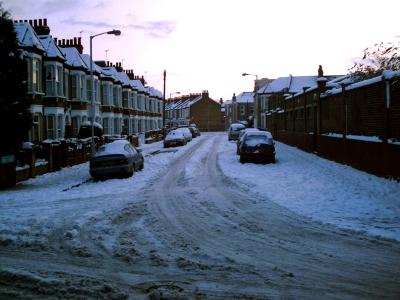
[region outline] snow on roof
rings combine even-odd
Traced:
[[[253,103],[254,101],[254,94],[256,93],[250,92],[243,92],[237,96],[236,97],[236,102],[239,103]]]
[[[81,56],[83,60],[90,70],[90,55],[86,54],[81,54]],[[93,66],[93,72],[95,73],[102,74],[102,70],[100,66],[99,66],[93,61],[92,60]]]
[[[41,43],[46,51],[46,56],[52,58],[58,58],[64,61],[66,60],[65,56],[64,55],[54,41],[52,37],[53,36],[48,35],[46,36],[39,36]]]
[[[118,75],[120,80],[123,84],[123,86],[131,86],[132,88],[132,84],[131,84],[129,76],[124,72],[118,72]]]
[[[196,103],[202,99],[202,96],[200,95],[198,96],[197,96],[193,98],[189,98],[188,101],[186,101],[183,103],[181,108],[187,108],[191,106]]]
[[[151,97],[159,98],[163,98],[163,97],[162,93],[153,87],[150,86],[146,86],[145,88],[147,92],[148,92]]]
[[[137,92],[141,92],[144,93],[145,91],[145,89],[141,81],[136,79],[134,80],[130,80],[130,83],[139,91]]]
[[[46,51],[46,50],[43,46],[39,38],[33,28],[29,23],[14,23],[14,29],[16,33],[18,42],[22,47],[30,47],[35,48],[42,51]]]
[[[116,83],[118,82],[122,83],[122,81],[120,77],[119,73],[115,67],[103,67],[102,70],[103,70],[103,74],[107,77],[109,77],[113,78]]]
[[[66,48],[60,48],[61,51],[67,59],[66,64],[72,67],[81,68],[88,70],[89,68],[86,64],[82,58],[82,57],[78,50],[74,47],[70,47]]]

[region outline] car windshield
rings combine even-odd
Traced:
[[[246,135],[245,141],[246,145],[251,146],[256,146],[259,144],[272,144],[272,139],[268,138],[268,136],[266,135],[248,135],[247,137]]]

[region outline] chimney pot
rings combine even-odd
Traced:
[[[77,44],[77,39],[75,36],[73,40],[73,45],[76,46]]]
[[[44,18],[43,21],[44,26],[47,26],[47,18]]]
[[[38,24],[36,23],[38,23],[36,19],[34,19],[33,22],[33,26],[36,27],[37,27]]]

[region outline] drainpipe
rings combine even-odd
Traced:
[[[385,117],[385,133],[384,142],[387,143],[391,135],[390,128],[390,119],[391,99],[391,80],[389,79],[385,79],[386,89],[386,98]]]

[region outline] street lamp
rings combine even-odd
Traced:
[[[256,78],[257,81],[258,79],[258,75],[254,74],[246,73],[242,73],[242,76],[248,76],[249,75],[257,77]]]
[[[120,30],[117,30],[113,29],[115,30],[100,33],[92,36],[90,36],[90,66],[91,86],[92,90],[91,101],[91,147],[92,157],[93,157],[95,153],[94,136],[94,124],[95,112],[94,97],[95,93],[94,88],[94,84],[93,65],[92,44],[92,40],[96,37],[100,35],[106,34],[110,34],[118,36],[122,34]]]
[[[171,101],[172,95],[181,94],[179,91],[177,92],[170,93],[169,102]],[[171,122],[171,110],[169,113],[169,125]]]

